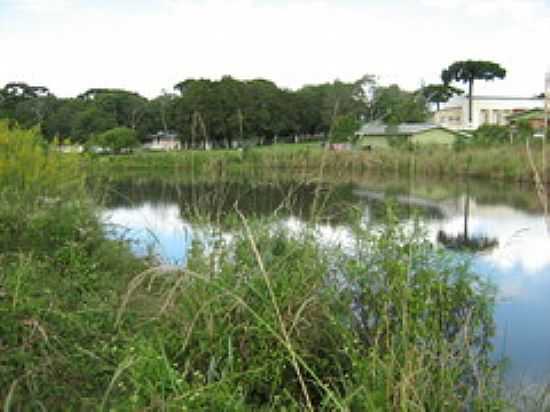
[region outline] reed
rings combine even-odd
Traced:
[[[512,145],[477,146],[454,149],[443,147],[421,147],[414,150],[396,149],[365,151],[358,150],[337,152],[323,150],[319,144],[299,145],[279,145],[241,150],[188,151],[173,153],[145,153],[130,155],[99,157],[89,163],[91,169],[97,174],[109,174],[127,171],[154,170],[163,170],[167,172],[206,174],[212,175],[241,173],[245,170],[252,174],[273,170],[283,170],[304,173],[318,173],[321,167],[327,176],[338,176],[369,172],[421,177],[473,177],[516,182],[533,182],[534,176],[525,145],[520,143]],[[539,144],[532,144],[533,158],[541,175],[550,176],[549,166],[542,167],[543,150],[548,158],[550,149],[544,148]]]

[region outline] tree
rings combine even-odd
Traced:
[[[135,147],[139,144],[135,130],[124,127],[116,127],[93,137],[88,143],[91,146],[98,146],[105,149],[110,149],[113,153],[118,154],[124,149],[131,149]]]
[[[41,86],[32,86],[22,82],[12,82],[6,84],[0,91],[0,117],[5,117],[18,120],[17,117],[17,107],[21,104],[26,102],[35,101],[34,107],[29,106],[25,109],[20,109],[20,113],[28,112],[29,111],[33,113],[32,117],[39,118],[41,122],[44,111],[44,102],[52,100],[47,97],[53,97],[48,88]],[[27,117],[27,113],[25,113],[23,117]]]
[[[95,105],[88,105],[74,116],[72,131],[71,132],[72,138],[79,142],[85,142],[92,136],[96,135],[118,126],[115,116],[110,112],[105,111]]]
[[[469,60],[465,61],[457,61],[442,71],[441,77],[444,85],[448,85],[453,81],[468,83],[469,93],[469,122],[472,123],[472,113],[473,85],[475,80],[494,80],[495,78],[502,79],[506,76],[506,70],[496,63],[488,61],[478,61]]]
[[[356,118],[352,115],[346,115],[344,116],[337,116],[333,123],[329,139],[331,143],[338,143],[351,142],[354,140],[355,132],[360,128],[360,124]]]
[[[140,122],[145,114],[148,102],[147,99],[134,92],[127,91],[122,89],[107,89],[96,88],[88,90],[78,97],[87,102],[94,104],[104,112],[112,114],[118,126],[122,127],[126,127],[137,130]]]
[[[374,95],[371,103],[369,107],[369,117],[371,121],[381,121],[390,125],[394,125],[406,122],[413,123],[420,123],[426,121],[429,114],[426,107],[425,100],[423,96],[400,89],[398,85],[392,85],[388,87],[379,87],[374,90]]]
[[[356,81],[348,83],[337,80],[331,83],[326,83],[318,85],[307,85],[294,93],[294,97],[297,114],[297,120],[301,133],[328,133],[333,123],[338,116],[352,115],[356,118],[361,118],[366,116],[368,111],[368,99],[367,92],[375,85],[375,78],[371,75],[365,75]]]
[[[464,93],[463,90],[444,84],[431,84],[421,88],[417,93],[421,94],[427,101],[431,103],[435,103],[437,107],[437,111],[440,111],[440,103],[446,103],[449,99],[455,95],[460,95]]]

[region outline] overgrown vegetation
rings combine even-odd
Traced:
[[[327,246],[318,236],[314,223],[297,232],[287,230],[272,218],[248,219],[237,208],[225,217],[231,240],[212,242],[216,247],[206,249],[199,243],[195,244],[186,267],[170,269],[133,257],[125,243],[109,239],[97,216],[98,207],[83,188],[83,176],[78,157],[63,157],[48,149],[35,130],[8,129],[4,123],[0,127],[0,356],[0,399],[5,410],[280,410],[503,410],[497,365],[490,360],[494,291],[464,263],[439,252],[425,241],[420,228],[406,231],[396,223],[390,209],[386,229],[373,232],[357,218],[352,219],[355,242],[351,251]]]
[[[423,177],[473,177],[518,182],[533,182],[533,169],[530,164],[524,140],[517,139],[515,144],[460,144],[454,149],[431,146],[397,145],[398,147],[368,151],[351,150],[347,151],[326,151],[321,144],[284,144],[246,149],[242,151],[231,150],[201,151],[186,151],[174,153],[137,153],[131,156],[105,157],[96,159],[90,166],[96,173],[108,174],[132,171],[155,169],[180,173],[193,171],[212,175],[236,173],[244,170],[252,174],[273,170],[285,170],[290,172],[317,173],[323,165],[324,174],[336,176],[371,172],[381,174]],[[531,139],[530,143],[533,159],[541,176],[550,176],[550,168],[547,163],[544,175],[542,160],[543,145],[538,141]],[[546,158],[550,157],[550,149],[545,147]]]

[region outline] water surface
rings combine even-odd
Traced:
[[[473,248],[481,246],[471,254],[474,269],[492,279],[499,291],[495,316],[497,324],[496,354],[506,356],[512,361],[508,376],[512,380],[539,381],[550,375],[550,232],[537,197],[532,187],[492,182],[415,180],[384,176],[360,176],[332,179],[320,186],[308,180],[288,176],[249,180],[245,178],[221,182],[190,183],[182,179],[173,179],[137,176],[110,182],[110,192],[104,217],[116,233],[134,241],[135,252],[143,254],[153,251],[170,264],[184,264],[193,240],[208,244],[214,230],[229,241],[232,233],[223,226],[224,217],[238,208],[246,216],[276,216],[283,224],[295,229],[311,218],[312,210],[321,211],[323,218],[318,226],[322,239],[335,245],[345,245],[351,235],[345,224],[352,211],[359,212],[371,225],[383,221],[386,213],[385,201],[391,201],[398,216],[404,223],[419,216],[426,228],[428,237],[435,243],[443,239],[474,239]],[[190,224],[189,217],[206,217],[210,224]],[[477,245],[475,239],[484,239]]]

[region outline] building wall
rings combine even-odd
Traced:
[[[496,125],[508,125],[507,116],[519,111],[527,110],[544,107],[544,100],[532,98],[480,97],[474,96],[472,107],[472,122],[469,124],[469,101],[467,96],[457,96],[447,103],[444,108],[434,115],[434,122],[437,124],[452,130],[473,130],[485,124]]]
[[[462,129],[465,118],[464,110],[462,106],[454,106],[442,109],[434,114],[434,123],[450,129],[457,130]]]
[[[175,140],[167,140],[157,139],[157,140],[150,143],[147,143],[142,146],[145,148],[151,150],[169,151],[172,150],[181,150],[181,144],[179,141]]]

